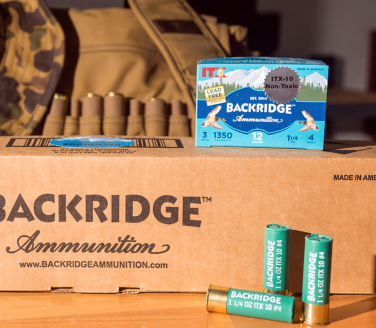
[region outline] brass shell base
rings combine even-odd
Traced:
[[[268,288],[263,288],[263,292],[266,293],[272,294],[283,295],[288,295],[288,290],[278,291],[272,290],[266,289]]]
[[[302,314],[300,318],[300,321],[308,324],[317,325],[325,325],[329,324],[329,302],[328,304],[318,305],[310,304],[303,302],[302,303]]]
[[[210,285],[207,292],[206,299],[206,307],[208,312],[212,312],[227,313],[227,301],[228,293],[230,288],[222,287],[218,286]]]

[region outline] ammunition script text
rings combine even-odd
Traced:
[[[44,253],[48,252],[55,253],[55,252],[62,253],[62,252],[66,253],[71,252],[76,253],[80,252],[85,253],[101,253],[102,251],[105,253],[138,253],[161,254],[168,252],[170,249],[170,245],[166,244],[158,246],[154,243],[139,243],[135,238],[128,235],[123,238],[118,236],[118,242],[114,243],[93,243],[85,242],[81,243],[75,242],[63,242],[59,243],[53,242],[36,242],[40,234],[39,229],[30,236],[22,235],[17,239],[17,247],[7,247],[5,252],[13,254],[19,252],[19,251],[27,253],[35,252],[39,253],[40,252]]]
[[[85,195],[85,209],[81,214],[76,207],[84,198],[76,194],[71,200],[65,195],[43,194],[36,198],[31,208],[20,193],[8,212],[4,209],[7,203],[5,197],[0,194],[0,222],[5,221],[12,222],[16,219],[26,218],[28,222],[34,221],[36,217],[40,221],[47,223],[58,222],[62,223],[67,221],[68,212],[76,222],[91,222],[98,219],[101,223],[108,222],[116,223],[120,222],[120,195],[111,195],[111,204],[110,215],[106,215],[104,211],[109,207],[109,200],[104,196],[95,194],[89,195]],[[149,216],[151,211],[157,221],[163,224],[169,225],[177,223],[181,214],[183,226],[197,227],[201,227],[201,220],[193,220],[190,216],[199,214],[199,209],[191,204],[201,204],[201,198],[205,201],[212,198],[204,197],[182,197],[182,210],[177,206],[163,206],[170,204],[176,204],[177,198],[170,195],[165,195],[158,197],[151,205],[148,199],[140,195],[125,195],[125,216],[122,221],[128,223],[140,223],[146,220]],[[43,204],[50,202],[57,205],[54,213],[46,213],[43,209]],[[133,207],[141,208],[141,212],[136,214]],[[33,214],[30,208],[35,209]]]

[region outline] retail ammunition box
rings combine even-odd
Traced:
[[[328,72],[328,66],[321,61],[289,58],[273,58],[269,57],[261,58],[240,58],[225,58],[207,59],[199,61],[197,69],[196,110],[196,146],[208,147],[213,146],[265,147],[282,148],[323,149],[324,138]]]
[[[372,144],[335,142],[326,145],[326,151],[313,151],[245,148],[203,148],[195,147],[193,138],[130,138],[136,143],[131,147],[108,149],[80,149],[56,147],[49,144],[50,138],[40,137],[0,137],[0,291],[41,291],[68,289],[78,292],[100,292],[107,293],[143,291],[204,292],[210,284],[262,291],[264,253],[264,227],[271,222],[291,226],[290,291],[301,292],[304,245],[304,237],[311,233],[326,234],[334,239],[331,287],[331,293],[375,293],[376,231],[376,146]]]

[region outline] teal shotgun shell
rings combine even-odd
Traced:
[[[324,325],[329,323],[329,307],[330,285],[332,250],[333,241],[331,237],[324,235],[313,234],[305,237],[304,263],[303,270],[302,304],[303,309],[302,314],[301,321],[310,324]]]
[[[265,227],[264,252],[264,261],[263,284],[264,292],[283,295],[288,295],[289,267],[290,239],[291,228],[285,225],[274,224],[270,224]]]
[[[294,316],[294,310],[295,298],[291,296],[279,295],[256,292],[210,285],[208,289],[206,298],[207,304],[207,311],[225,313],[263,319],[279,321],[291,323]]]

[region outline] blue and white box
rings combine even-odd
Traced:
[[[240,58],[227,58],[207,59],[199,61],[197,69],[196,114],[196,146],[208,147],[215,146],[264,147],[313,149],[322,150],[324,142],[325,121],[328,80],[328,66],[321,61],[289,58],[258,57]]]

